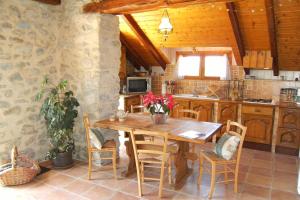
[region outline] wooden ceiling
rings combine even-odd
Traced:
[[[300,0],[219,0],[215,1],[201,0],[153,0],[149,1],[133,0],[104,0],[99,3],[90,3],[83,8],[87,12],[93,12],[117,14],[131,14],[139,26],[150,40],[157,48],[164,47],[170,48],[187,47],[232,47],[233,51],[238,63],[242,61],[240,58],[243,54],[243,50],[271,50],[272,55],[275,60],[274,74],[278,74],[278,68],[282,70],[300,70]],[[149,65],[157,65],[158,63],[151,56],[146,48],[138,41],[134,33],[122,19],[120,19],[120,28],[123,33],[125,38],[134,46]],[[173,32],[165,42],[162,37],[157,31],[163,11],[167,6],[169,15],[174,28]],[[234,12],[231,12],[228,6],[228,2],[233,2],[234,6]],[[239,31],[236,31],[236,25],[235,21],[238,21],[238,27]]]

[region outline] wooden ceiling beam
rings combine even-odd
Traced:
[[[245,48],[243,42],[242,35],[237,15],[235,11],[235,7],[234,2],[229,2],[225,4],[228,10],[228,14],[234,35],[235,42],[237,47],[237,50],[233,50],[234,55],[237,63],[239,65],[243,65],[243,58],[245,55]]]
[[[273,70],[273,74],[274,76],[278,76],[279,74],[278,53],[277,44],[276,31],[276,27],[274,7],[273,0],[265,0],[266,13],[267,17],[268,31],[269,35],[269,39],[271,50],[271,55],[273,59],[273,62],[272,66]]]
[[[125,33],[120,32],[120,40],[122,44],[123,45],[125,46],[129,53],[128,57],[133,64],[135,63],[133,63],[134,61],[137,65],[138,66],[134,66],[138,69],[140,69],[140,66],[142,66],[146,69],[148,70],[149,69],[149,65],[146,64],[146,63],[140,55],[139,57],[139,54],[132,46],[127,40],[124,34]]]
[[[47,4],[56,5],[60,5],[61,4],[61,0],[33,0],[35,1]]]
[[[209,3],[213,2],[210,0],[167,0],[169,1],[163,0],[147,0],[149,1],[141,0],[103,0],[99,2],[92,2],[87,4],[83,7],[84,12],[91,13],[89,12],[95,13],[118,14],[129,14],[142,12],[151,11],[163,8],[176,8],[183,7],[191,5]],[[213,3],[222,2],[230,2],[235,0],[214,0]]]
[[[135,20],[130,14],[126,14],[125,16],[124,14],[124,20],[135,34],[139,40],[147,50],[149,50],[152,55],[162,68],[165,69],[167,64],[169,64],[170,63],[153,44],[146,35]]]

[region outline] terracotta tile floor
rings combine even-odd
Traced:
[[[121,176],[121,172],[125,171],[128,159],[123,150],[119,161],[118,170],[119,177],[117,181],[113,177],[112,170],[108,169],[95,169],[92,175],[92,180],[87,180],[87,163],[77,161],[73,168],[66,170],[51,170],[38,177],[32,182],[26,185],[11,187],[0,187],[0,200],[8,199],[12,200],[16,199],[25,200],[63,200],[67,199],[74,200],[85,200],[89,199],[106,200],[131,200],[138,199],[137,194],[137,182],[134,174],[131,178],[125,178]],[[289,156],[280,154],[272,154],[268,152],[247,149],[243,149],[240,171],[239,181],[239,193],[235,194],[233,191],[233,184],[217,184],[214,194],[213,199],[232,200],[238,199],[263,200],[267,199],[278,200],[289,200],[300,199],[297,193],[297,186],[298,168],[299,162],[298,157]],[[204,174],[201,187],[197,187],[198,163],[194,167],[194,172],[188,179],[185,185],[182,189],[175,191],[172,186],[168,185],[167,176],[164,188],[164,199],[182,200],[193,199],[207,199],[209,189],[210,179],[209,174]],[[158,199],[158,182],[145,182],[143,185],[143,191],[144,195],[142,199]],[[157,171],[151,171],[150,174],[157,174]]]

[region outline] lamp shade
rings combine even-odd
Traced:
[[[171,33],[173,29],[173,27],[170,21],[169,14],[168,16],[167,10],[164,10],[163,16],[162,16],[160,25],[159,26],[159,32],[163,34],[165,38],[166,37],[167,37],[169,33]]]

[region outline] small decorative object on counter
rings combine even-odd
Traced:
[[[172,95],[159,96],[155,96],[152,92],[150,92],[146,95],[145,95],[143,99],[144,105],[149,111],[151,114],[151,118],[154,124],[162,124],[166,123],[167,117],[171,109],[172,110],[174,106],[174,101]]]
[[[174,94],[175,92],[176,86],[176,82],[173,80],[167,80],[169,81],[165,81],[167,93],[170,94]]]
[[[11,153],[11,163],[7,163],[7,164],[0,166],[0,185],[7,186],[19,185],[27,183],[33,180],[34,177],[40,172],[40,168],[37,162],[28,158],[27,157],[23,155],[19,155],[16,147],[14,146]]]
[[[128,110],[126,113],[124,110],[118,110],[117,113],[117,117],[118,117],[120,122],[126,121],[125,120],[128,114]]]
[[[111,115],[109,118],[110,121],[115,121],[116,117],[115,115]]]

